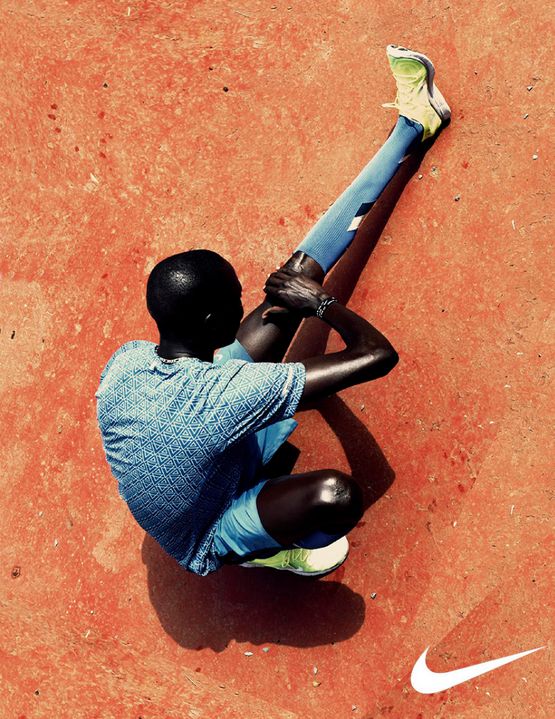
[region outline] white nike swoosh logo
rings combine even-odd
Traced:
[[[423,694],[429,694],[440,692],[477,677],[546,647],[542,646],[537,648],[499,658],[451,671],[438,673],[430,670],[427,666],[426,661],[429,646],[418,659],[413,668],[411,675],[411,684],[416,691]]]

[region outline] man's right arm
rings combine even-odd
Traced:
[[[300,405],[340,391],[348,387],[382,377],[391,371],[398,362],[398,355],[385,336],[363,318],[337,302],[327,306],[322,319],[338,332],[347,345],[342,351],[301,360],[306,369],[306,381]]]
[[[306,382],[299,407],[354,385],[369,381],[386,375],[398,363],[398,355],[386,337],[366,320],[339,303],[335,302],[326,307],[322,319],[340,334],[346,346],[343,350],[331,354],[321,355],[301,360],[306,369]],[[306,316],[314,315],[316,310],[323,300],[329,297],[319,284],[300,274],[279,271],[271,276],[267,282],[266,290],[272,300],[288,308],[302,312]]]

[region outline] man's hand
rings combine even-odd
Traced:
[[[289,310],[299,312],[305,317],[314,315],[322,300],[328,297],[321,285],[304,275],[290,268],[284,267],[271,274],[267,279],[264,289],[269,299],[275,306],[263,312],[263,319],[272,314],[282,313]]]

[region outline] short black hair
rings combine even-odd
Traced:
[[[197,329],[200,321],[215,308],[226,302],[231,291],[238,286],[238,280],[232,265],[218,253],[205,249],[195,249],[170,256],[158,263],[149,275],[146,292],[147,306],[149,312],[155,321],[161,334],[168,336],[181,334],[185,325],[193,332]]]

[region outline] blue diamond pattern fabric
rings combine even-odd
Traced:
[[[103,370],[97,392],[97,415],[107,460],[118,483],[119,491],[139,525],[186,569],[202,576],[220,568],[221,562],[213,547],[213,538],[217,523],[234,498],[255,482],[256,462],[265,463],[279,444],[286,439],[296,424],[292,417],[298,406],[305,383],[305,369],[302,363],[256,363],[248,360],[248,356],[237,342],[217,354],[214,363],[186,357],[170,363],[159,357],[154,343],[136,339],[125,344],[114,353]]]

